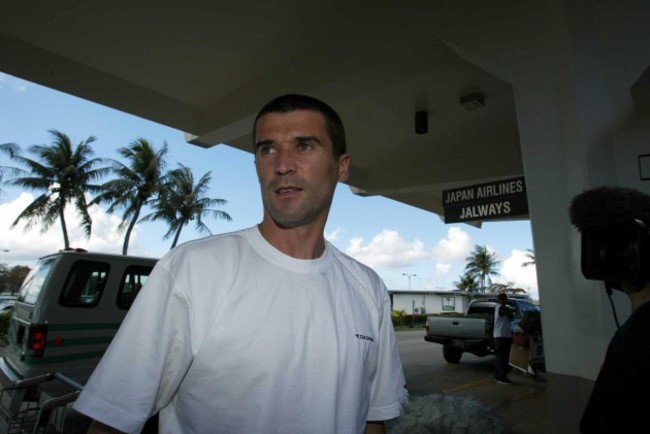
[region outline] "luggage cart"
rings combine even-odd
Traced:
[[[536,379],[543,379],[545,372],[545,365],[542,333],[526,333],[521,327],[515,327],[513,334],[513,342],[511,349],[509,360],[509,364],[514,369],[530,375]]]
[[[75,401],[83,387],[71,379],[60,373],[53,373],[25,379],[9,378],[3,378],[0,394],[0,433],[15,434],[60,434],[64,433],[65,411],[69,404]],[[60,382],[64,384],[66,392],[57,396],[50,396],[42,387],[52,382]],[[5,362],[1,358],[0,363]]]

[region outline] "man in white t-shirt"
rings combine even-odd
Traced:
[[[495,308],[494,317],[494,327],[493,336],[495,343],[496,360],[495,363],[495,378],[497,383],[508,385],[513,383],[507,376],[509,369],[509,359],[512,341],[512,335],[511,322],[513,318],[513,311],[508,307],[507,302],[508,299],[506,293],[498,293],[498,303]]]
[[[173,249],[160,260],[137,298],[115,338],[74,405],[76,410],[95,419],[89,432],[139,432],[147,419],[158,413],[160,433],[384,433],[384,421],[399,416],[407,393],[390,315],[390,302],[385,286],[374,271],[344,254],[325,240],[323,235],[336,184],[347,179],[350,161],[341,120],[333,109],[317,99],[301,95],[284,95],[266,104],[254,122],[255,161],[265,211],[261,224],[242,231],[195,240]]]

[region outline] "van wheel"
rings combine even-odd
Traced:
[[[443,355],[445,360],[449,363],[455,364],[459,362],[462,356],[463,351],[446,345],[444,346],[443,347]]]

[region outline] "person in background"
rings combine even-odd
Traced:
[[[511,386],[512,382],[507,376],[510,370],[509,361],[510,353],[512,342],[512,335],[511,322],[513,318],[513,311],[507,306],[508,296],[504,293],[498,293],[498,303],[495,308],[494,317],[494,326],[493,335],[495,343],[496,362],[495,365],[495,379],[497,383]]]
[[[253,126],[255,164],[261,189],[264,212],[261,224],[244,230],[195,240],[175,248],[161,258],[134,303],[118,333],[73,407],[95,420],[88,432],[138,432],[149,418],[158,413],[160,433],[384,433],[384,421],[398,417],[408,395],[391,319],[390,300],[384,283],[374,271],[336,249],[324,239],[324,231],[336,184],[347,180],[350,163],[343,125],[337,113],[329,105],[309,96],[290,94],[272,100],[259,111]]]
[[[605,356],[580,422],[580,432],[585,433],[635,433],[648,432],[648,399],[646,394],[650,388],[650,302],[650,263],[641,263],[641,274],[637,278],[623,281],[608,281],[606,286],[609,294],[613,288],[629,297],[632,313],[610,340]],[[570,204],[569,213],[572,224],[582,233],[589,227],[609,227],[613,232],[615,224],[635,221],[641,230],[644,246],[636,246],[642,249],[650,247],[650,236],[648,232],[650,225],[650,196],[633,189],[615,186],[602,186],[585,191],[575,196]],[[624,256],[634,251],[630,245],[625,247]],[[648,251],[637,252],[647,260]],[[618,234],[611,233],[619,240]],[[600,251],[601,256],[608,253]]]

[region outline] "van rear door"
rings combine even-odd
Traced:
[[[34,315],[35,306],[40,295],[45,287],[51,273],[55,266],[58,256],[51,256],[40,259],[32,269],[25,279],[15,303],[8,331],[8,343],[5,349],[5,356],[14,367],[19,363],[23,353],[26,351],[29,345],[38,347],[38,342],[33,342],[34,337],[31,321]]]

